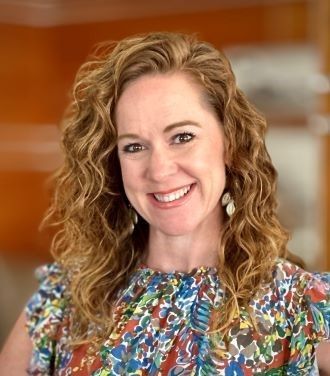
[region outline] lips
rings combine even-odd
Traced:
[[[192,184],[185,186],[173,191],[165,193],[154,193],[153,195],[156,200],[161,203],[167,203],[179,200],[183,197],[188,194],[191,188]]]

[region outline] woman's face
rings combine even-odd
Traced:
[[[225,184],[224,136],[222,126],[213,111],[202,96],[202,89],[186,75],[182,73],[145,75],[129,84],[121,96],[117,105],[115,114],[118,133],[118,151],[124,187],[127,197],[134,208],[149,224],[151,229],[169,235],[182,235],[192,233],[203,226],[207,229],[219,227],[221,215],[220,200]]]

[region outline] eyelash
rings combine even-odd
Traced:
[[[191,132],[183,132],[176,135],[172,138],[174,144],[182,144],[187,143],[191,141],[192,141],[195,136],[195,134]],[[177,139],[181,137],[184,137],[185,139],[181,142],[174,142]],[[189,137],[188,141],[186,138]]]
[[[173,136],[172,139],[173,144],[183,144],[188,143],[194,139],[195,135],[194,133],[190,132],[183,132]],[[146,150],[144,146],[138,143],[130,143],[132,144],[125,145],[123,148],[123,152],[132,154],[142,152],[140,151]],[[181,137],[181,141],[177,142],[175,141],[180,139]]]
[[[138,143],[133,143],[131,144],[126,145],[123,147],[123,151],[126,153],[137,153],[145,149],[144,146]],[[138,149],[140,150],[135,150]]]

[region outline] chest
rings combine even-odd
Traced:
[[[156,306],[146,312],[135,313],[128,317],[123,315],[118,318],[116,329],[106,341],[99,348],[92,352],[90,347],[85,345],[70,351],[64,343],[57,342],[56,363],[57,375],[91,375],[95,376],[116,375],[255,375],[309,375],[314,361],[314,349],[308,335],[308,317],[291,317],[286,303],[266,297],[264,301],[254,302],[255,324],[254,326],[247,312],[243,310],[233,323],[227,339],[227,348],[219,334],[211,335],[207,333],[210,312],[204,312],[202,306],[195,314],[187,316],[173,307],[169,313],[162,312],[162,307]],[[60,330],[67,331],[64,325]]]

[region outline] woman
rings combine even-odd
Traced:
[[[97,58],[83,65],[77,76],[72,101],[63,129],[64,166],[57,172],[54,199],[46,220],[59,227],[51,249],[57,262],[37,270],[41,288],[31,299],[4,352],[4,368],[22,373],[29,359],[29,374],[36,375],[307,375],[316,373],[315,350],[319,342],[329,339],[329,286],[324,275],[310,274],[286,260],[287,233],[279,224],[276,214],[275,184],[276,174],[264,144],[265,120],[248,102],[237,86],[229,62],[221,53],[208,44],[186,35],[166,33],[154,33],[134,37],[100,48]],[[20,363],[13,355],[16,344],[22,346]],[[31,340],[21,333],[25,321]]]

